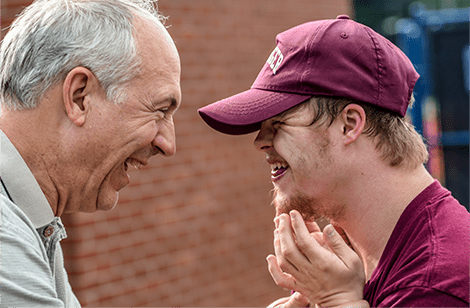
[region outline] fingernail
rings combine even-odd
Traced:
[[[325,227],[326,231],[326,232],[329,237],[333,236],[335,232],[335,228],[330,224],[329,224]]]
[[[273,221],[274,221],[276,228],[280,227],[279,226],[279,217],[275,217]]]
[[[274,231],[274,235],[276,238],[279,234],[279,231],[280,230],[276,229]]]
[[[290,216],[293,218],[297,218],[298,216],[297,217],[297,212],[293,210],[294,211],[290,211]]]

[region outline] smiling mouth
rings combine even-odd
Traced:
[[[129,166],[133,167],[138,170],[142,168],[142,167],[146,165],[142,162],[138,160],[131,158],[127,158],[125,162],[124,163],[124,170],[127,171],[129,167]]]
[[[289,166],[287,163],[274,163],[272,164],[271,165],[271,179],[274,181],[280,179],[285,173],[288,170]]]

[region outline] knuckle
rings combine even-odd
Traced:
[[[356,257],[352,258],[351,263],[351,267],[354,269],[360,269],[364,266],[363,265],[361,261],[358,257],[354,256]]]
[[[281,270],[286,271],[288,270],[289,266],[290,265],[288,261],[284,259],[280,259],[282,260],[279,260],[279,268],[280,266]]]
[[[285,225],[284,224],[280,224],[278,228],[280,233],[284,233],[287,229]]]
[[[287,288],[288,290],[291,286],[291,284],[289,284],[284,278],[283,280],[275,281],[276,285],[277,285],[282,288]]]
[[[331,270],[330,269],[329,263],[322,260],[319,260],[316,265],[318,273],[319,272],[323,273],[327,273]]]
[[[284,247],[282,249],[281,247],[281,252],[284,257],[290,259],[288,258],[292,258],[294,254],[292,250]]]
[[[303,251],[305,251],[309,246],[309,242],[305,241],[305,239],[298,239],[297,242],[297,246]]]

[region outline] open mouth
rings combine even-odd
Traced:
[[[285,173],[288,170],[289,166],[287,163],[274,163],[272,164],[271,165],[271,179],[274,181],[280,179]]]
[[[127,171],[129,167],[129,166],[133,167],[138,170],[142,168],[145,164],[135,159],[131,158],[127,158],[125,162],[124,163],[124,170]]]

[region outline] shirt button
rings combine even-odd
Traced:
[[[52,235],[54,231],[54,227],[52,226],[47,227],[44,231],[44,233],[43,233],[45,237],[48,237]]]

